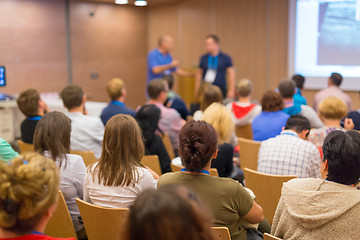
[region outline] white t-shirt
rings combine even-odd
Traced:
[[[105,207],[122,208],[127,208],[131,206],[135,200],[139,193],[146,189],[155,189],[157,184],[151,173],[145,168],[140,167],[136,167],[137,172],[139,177],[135,180],[128,186],[105,186],[101,183],[98,182],[97,174],[93,179],[92,173],[97,165],[99,163],[95,163],[89,167],[85,174],[84,187],[84,200],[93,204]]]

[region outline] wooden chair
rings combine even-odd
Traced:
[[[88,167],[90,164],[95,162],[98,161],[95,156],[93,151],[85,151],[71,150],[70,152],[71,154],[80,155],[83,159],[86,167]]]
[[[246,187],[252,190],[256,197],[256,201],[263,209],[265,217],[271,224],[281,195],[281,190],[284,182],[286,182],[297,177],[298,176],[289,176],[277,175],[265,174],[246,168],[245,167],[244,171]]]
[[[235,130],[236,132],[236,136],[242,138],[249,139],[253,139],[253,135],[252,126],[251,124],[246,124],[248,125],[240,126],[236,126]]]
[[[22,154],[23,153],[28,152],[32,152],[36,151],[34,149],[34,145],[32,144],[26,143],[19,139],[18,138],[17,143]]]
[[[120,240],[124,238],[125,223],[126,223],[129,210],[126,208],[110,208],[98,206],[86,202],[77,198],[76,201],[82,217],[87,234],[89,240],[98,240],[102,239],[111,240]]]
[[[170,159],[174,159],[175,158],[175,154],[171,143],[169,135],[166,133],[164,133],[161,137],[164,145],[168,154],[170,158]]]
[[[61,238],[69,238],[73,237],[73,238],[77,239],[77,236],[72,220],[67,206],[63,195],[61,191],[59,191],[58,196],[58,200],[56,209],[49,221],[45,229],[44,234],[45,234],[52,237]]]
[[[171,163],[171,168],[173,172],[181,171],[183,168],[183,166],[181,166]],[[216,168],[211,168],[209,172],[209,175],[212,176],[219,176],[218,172]]]
[[[213,233],[214,239],[215,240],[231,240],[230,234],[228,228],[226,227],[211,227],[211,232]]]
[[[279,238],[271,235],[267,233],[264,233],[263,238],[264,236],[264,240],[283,240]]]
[[[240,165],[241,169],[249,168],[250,169],[257,170],[258,154],[261,143],[261,142],[251,140],[243,138],[238,138],[238,141],[240,149],[239,153],[240,157]]]
[[[142,158],[141,162],[143,165],[148,167],[160,176],[162,175],[162,173],[159,159],[157,155],[146,155]]]

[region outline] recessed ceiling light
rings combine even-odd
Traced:
[[[146,6],[147,5],[147,1],[145,0],[136,0],[134,4],[136,6]]]
[[[128,4],[128,0],[115,0],[115,3],[118,4]]]

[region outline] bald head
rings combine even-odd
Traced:
[[[173,49],[174,45],[174,41],[172,37],[168,35],[164,35],[160,37],[158,41],[159,48],[166,52],[170,52]]]

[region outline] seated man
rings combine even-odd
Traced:
[[[297,74],[290,78],[295,82],[296,86],[296,91],[293,97],[295,104],[302,105],[307,105],[307,101],[305,97],[302,95],[301,91],[303,90],[305,81],[305,77],[303,75]]]
[[[181,117],[179,113],[174,109],[168,108],[164,106],[164,104],[167,98],[168,90],[168,85],[166,80],[160,79],[155,79],[149,82],[147,89],[150,99],[147,104],[152,104],[157,106],[161,110],[161,114],[159,123],[159,127],[162,132],[168,133],[173,147],[174,151],[178,150],[179,141],[178,139],[178,135],[185,122]]]
[[[322,90],[317,93],[314,98],[313,108],[314,108],[317,112],[318,106],[322,100],[326,98],[326,97],[333,96],[337,97],[341,99],[347,104],[348,110],[349,111],[353,110],[352,109],[352,102],[350,97],[340,89],[340,86],[342,82],[343,78],[341,74],[337,73],[332,73],[328,80],[328,88]]]
[[[71,150],[89,151],[93,151],[97,159],[99,159],[101,155],[102,149],[102,144],[104,132],[104,126],[102,122],[99,117],[88,116],[85,107],[86,97],[80,87],[76,85],[66,86],[61,92],[60,95],[63,101],[64,106],[68,109],[69,113],[67,115],[71,120]]]
[[[286,113],[290,115],[294,115],[299,114],[307,118],[310,122],[311,128],[320,128],[324,126],[322,122],[314,110],[310,106],[306,105],[301,105],[295,102],[293,97],[295,93],[296,87],[294,81],[290,80],[284,80],[282,81],[281,81],[278,87],[280,93],[283,99],[285,107],[283,110]]]
[[[305,117],[298,115],[294,115],[289,118],[286,123],[285,128],[280,134],[274,138],[271,138],[262,142],[259,150],[258,159],[258,171],[266,174],[285,175],[295,175],[301,178],[320,178],[320,154],[316,146],[306,140],[306,138],[310,130],[310,123]]]
[[[125,86],[123,80],[118,78],[113,78],[115,79],[110,80],[106,87],[106,90],[111,100],[111,101],[108,106],[104,108],[102,112],[100,117],[104,125],[106,125],[106,124],[110,118],[117,114],[126,114],[130,115],[134,117],[136,113],[135,111],[125,106],[124,101],[126,97],[126,91]]]
[[[174,80],[173,75],[164,75],[163,78],[165,80],[168,82],[169,91],[168,92],[168,97],[165,103],[164,104],[166,107],[175,109],[181,116],[185,121],[186,119],[189,114],[190,116],[189,111],[185,103],[177,93],[176,93],[172,90],[174,82]]]
[[[254,118],[261,113],[261,106],[253,103],[251,103],[251,96],[253,89],[253,87],[251,81],[247,79],[243,79],[237,83],[236,88],[236,94],[238,98],[238,102],[229,103],[227,106],[231,111],[233,115],[235,121],[235,125],[238,126],[244,126],[248,124],[251,124]]]
[[[359,222],[360,208],[360,192],[353,185],[358,182],[360,175],[360,134],[354,131],[342,132],[344,131],[335,130],[326,137],[323,147],[324,158],[321,162],[321,171],[322,179],[293,179],[283,185],[281,196],[274,218],[272,228],[272,234],[283,239],[301,239],[305,240],[320,239],[358,239],[360,234]]]
[[[45,113],[49,112],[48,106],[45,102],[41,100],[40,96],[37,90],[33,89],[28,89],[28,90],[21,92],[17,100],[17,104],[20,110],[27,118],[21,123],[21,137],[22,141],[29,144],[33,144],[33,138],[36,126],[38,122]]]

